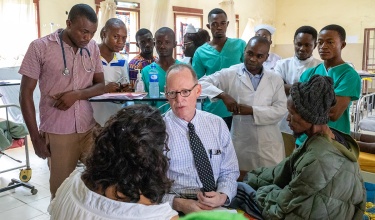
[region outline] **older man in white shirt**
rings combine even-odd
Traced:
[[[168,201],[174,209],[185,214],[203,210],[210,210],[225,205],[229,205],[232,199],[236,195],[237,189],[237,179],[239,175],[239,171],[238,162],[229,131],[224,121],[219,117],[210,113],[202,111],[196,109],[196,102],[201,93],[201,86],[198,82],[196,74],[190,65],[184,64],[177,64],[170,67],[167,73],[165,94],[170,104],[172,111],[168,111],[165,116],[165,120],[168,134],[168,148],[171,150],[165,154],[170,158],[170,165],[167,175],[174,182],[170,193],[163,197],[163,201]]]

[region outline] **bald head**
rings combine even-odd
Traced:
[[[253,37],[248,41],[247,46],[248,47],[249,47],[253,46],[257,44],[261,44],[266,45],[268,52],[270,48],[270,43],[266,38],[259,36],[255,36]]]
[[[180,64],[175,64],[170,67],[169,68],[167,71],[167,78],[166,76],[167,80],[169,76],[173,74],[177,74],[183,70],[186,69],[191,73],[192,78],[194,82],[194,83],[198,83],[198,79],[196,74],[191,65],[186,64],[182,63]]]

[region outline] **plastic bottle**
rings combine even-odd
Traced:
[[[151,66],[151,70],[149,72],[149,97],[152,98],[159,98],[159,77],[157,69],[156,71],[156,67],[155,63],[152,63]]]
[[[140,69],[136,69],[138,70],[137,79],[135,83],[135,92],[145,92],[145,85],[142,79],[142,75],[141,74]]]

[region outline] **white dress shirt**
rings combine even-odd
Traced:
[[[238,162],[229,131],[225,123],[220,117],[204,111],[196,110],[196,113],[191,122],[195,126],[195,130],[205,148],[213,170],[214,178],[217,188],[217,192],[225,193],[228,197],[229,201],[236,195],[237,189],[237,179],[239,176],[239,171]],[[173,200],[176,195],[192,195],[197,193],[203,186],[200,180],[196,169],[194,160],[189,141],[189,135],[188,122],[181,119],[176,116],[172,111],[168,111],[165,116],[167,131],[169,136],[168,145],[171,151],[167,153],[167,157],[170,158],[170,166],[167,174],[170,179],[174,180],[171,192],[164,197],[162,201],[169,201],[172,207]]]

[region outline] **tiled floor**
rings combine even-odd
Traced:
[[[29,143],[29,151],[32,173],[32,177],[29,183],[35,186],[38,191],[36,195],[32,195],[30,189],[24,187],[20,187],[4,192],[0,193],[0,219],[5,220],[27,220],[31,219],[36,220],[45,220],[50,218],[47,209],[50,202],[49,179],[49,170],[46,161],[37,157],[34,152],[32,147]],[[0,187],[8,186],[11,178],[19,179],[19,170],[15,170],[0,174]],[[5,153],[23,162],[25,165],[25,147],[20,148],[10,149],[5,151]],[[5,156],[1,156],[0,159],[0,171],[13,168],[19,166],[21,165]]]

